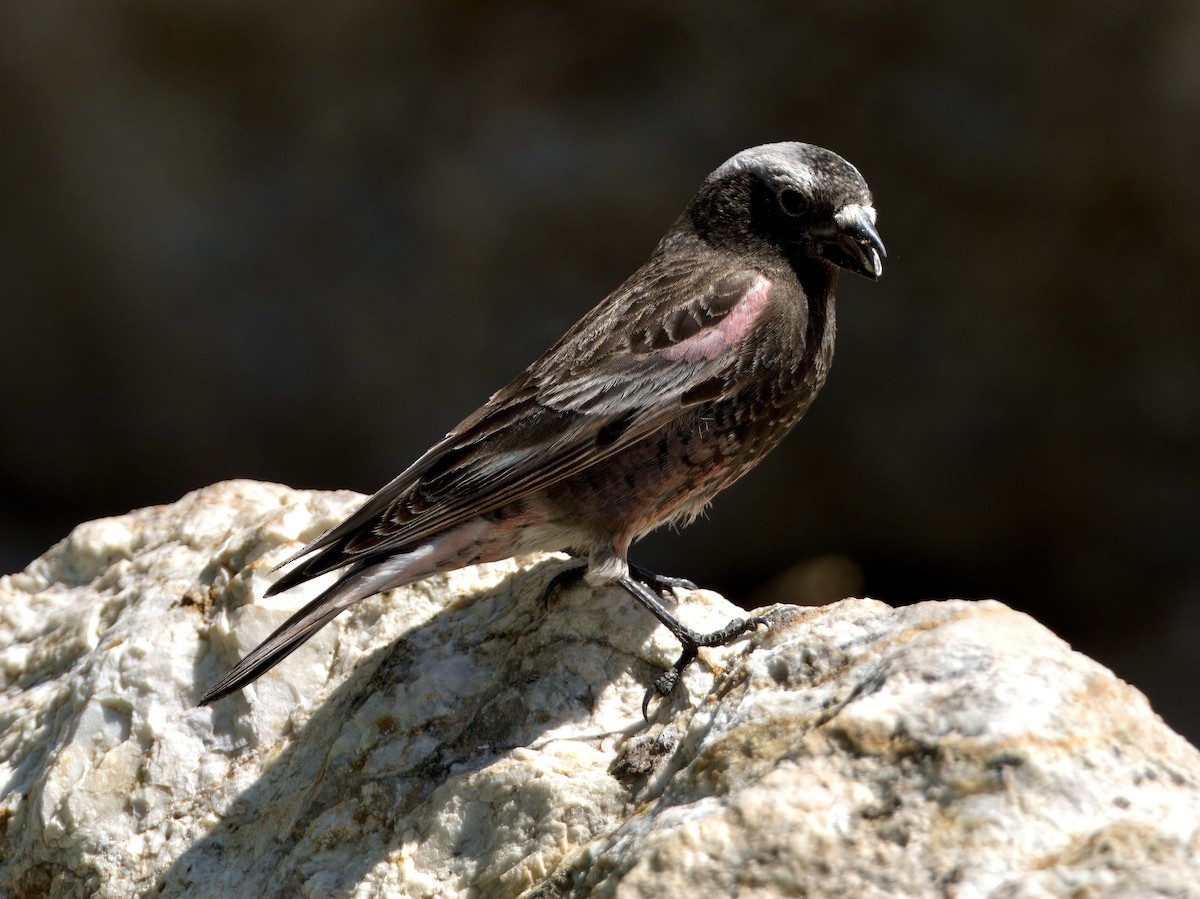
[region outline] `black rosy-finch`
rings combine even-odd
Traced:
[[[691,582],[655,575],[627,561],[631,543],[664,524],[689,522],[722,490],[755,466],[802,417],[826,379],[834,350],[836,282],[842,268],[874,280],[881,275],[884,251],[868,186],[856,168],[829,150],[795,141],[744,149],[711,173],[644,265],[582,318],[548,351],[346,519],[287,560],[300,562],[269,588],[272,595],[330,571],[342,571],[335,583],[292,616],[203,695],[201,704],[210,703],[255,680],[349,606],[371,595],[453,569],[528,553],[565,550],[587,562],[579,570],[590,584],[617,583],[657,617],[683,645],[681,657],[646,694],[668,693],[701,647],[727,643],[763,621],[738,618],[716,633],[700,634],[681,624],[660,601],[665,591]]]

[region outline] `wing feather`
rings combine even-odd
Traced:
[[[336,568],[388,555],[594,466],[666,425],[693,403],[715,399],[727,389],[737,359],[737,344],[750,333],[748,324],[764,310],[770,293],[770,281],[759,272],[686,258],[669,262],[657,256],[572,328],[556,345],[342,523],[290,558],[310,557],[283,577],[269,591],[274,593]],[[612,326],[616,312],[621,327]]]

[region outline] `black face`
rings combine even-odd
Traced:
[[[783,244],[804,245],[816,229],[822,229],[833,220],[833,208],[821,198],[797,185],[756,179],[751,189],[755,195],[750,207],[756,225],[755,229]]]
[[[882,273],[883,244],[874,226],[875,213],[868,187],[856,169],[836,154],[818,147],[794,142],[752,148],[732,158],[709,177],[697,200],[707,199],[707,211],[729,231],[742,233],[748,243],[766,242],[788,258],[821,260],[873,279]]]
[[[754,195],[751,206],[755,229],[774,242],[784,245],[803,246],[810,242],[814,234],[827,230],[831,227],[834,211],[833,205],[825,198],[798,184],[774,179],[768,180],[755,178],[751,189]]]

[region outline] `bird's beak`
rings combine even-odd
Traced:
[[[875,227],[875,212],[872,206],[853,204],[842,208],[835,215],[836,229],[825,247],[825,256],[836,265],[875,281],[882,273],[882,260],[887,254],[881,238]]]

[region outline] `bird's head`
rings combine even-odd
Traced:
[[[711,173],[690,208],[693,226],[707,239],[776,248],[788,258],[822,260],[873,280],[882,275],[882,258],[887,255],[876,226],[876,213],[868,186],[855,167],[830,150],[796,141],[761,145],[740,152]]]

